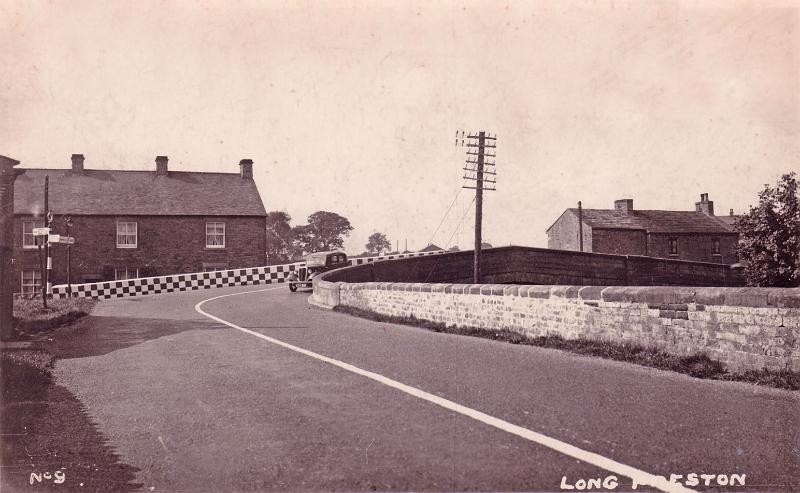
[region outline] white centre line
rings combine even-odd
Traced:
[[[201,307],[204,303],[222,298],[285,288],[275,287],[223,295],[214,297],[199,302],[194,306],[197,312],[211,319],[230,327],[274,344],[335,366],[370,379],[418,398],[520,437],[600,468],[632,479],[636,485],[650,486],[669,493],[682,493],[695,491],[677,483],[668,481],[665,477],[652,474],[624,464],[520,426],[514,424],[386,377],[381,375],[273,338],[242,327],[205,312]]]

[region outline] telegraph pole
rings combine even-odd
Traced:
[[[482,281],[481,270],[482,217],[483,199],[483,190],[494,191],[496,182],[496,173],[493,168],[495,164],[494,159],[496,155],[492,149],[496,148],[496,136],[492,136],[484,131],[466,134],[461,130],[460,145],[467,147],[467,159],[463,169],[465,173],[463,178],[469,182],[474,182],[474,186],[465,184],[463,188],[476,190],[475,202],[476,206],[475,221],[475,244],[473,264],[473,282],[479,285]],[[459,145],[459,133],[456,132],[456,145]],[[491,167],[488,171],[486,167]]]
[[[578,208],[579,230],[579,247],[581,252],[583,252],[583,220],[582,205],[581,201],[578,201]]]

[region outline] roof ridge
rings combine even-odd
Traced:
[[[141,173],[151,173],[155,174],[155,170],[135,170],[113,169],[84,168],[83,173],[95,171],[112,172]],[[169,170],[169,174],[178,173],[210,174],[235,175],[239,176],[239,172],[204,171]],[[22,171],[66,171],[71,172],[71,168],[26,168],[23,167],[15,169]]]
[[[659,209],[633,209],[632,211],[628,212],[623,211],[615,209],[591,208],[581,208],[582,211],[595,211],[614,212],[618,212],[622,214],[627,214],[639,212],[664,212],[687,213],[697,213],[707,215],[699,211],[691,210],[681,210]],[[567,210],[575,211],[580,210],[576,207],[572,207]],[[707,216],[710,217],[719,217],[721,216]]]

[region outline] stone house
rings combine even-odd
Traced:
[[[97,169],[84,169],[84,155],[74,154],[71,169],[19,169],[15,184],[13,232],[15,292],[29,292],[41,285],[42,276],[39,249],[32,229],[44,226],[43,195],[45,175],[49,175],[49,209],[53,215],[50,233],[73,236],[76,242],[70,246],[71,283],[107,281],[162,275],[259,266],[265,264],[266,235],[265,224],[266,212],[253,179],[252,160],[241,160],[238,173],[218,173],[169,171],[167,156],[158,156],[153,171],[132,171]],[[67,244],[51,245],[52,268],[49,279],[52,284],[67,283]],[[66,216],[71,217],[72,225],[67,232]]]
[[[635,210],[632,199],[616,200],[614,209],[584,209],[572,208],[566,209],[547,231],[548,237],[548,248],[556,249],[627,255],[635,255],[717,263],[732,264],[737,262],[735,251],[739,236],[730,224],[714,216],[713,201],[708,201],[708,194],[701,194],[701,200],[695,204],[695,211]]]

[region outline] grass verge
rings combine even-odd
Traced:
[[[30,299],[24,298],[15,298],[13,308],[13,316],[16,329],[22,333],[31,333],[51,329],[71,322],[88,314],[96,302],[87,298],[69,298],[48,300],[48,307],[44,309],[41,298]]]
[[[52,373],[56,356],[35,346],[31,348],[0,348],[0,433],[3,437],[0,458],[3,473],[0,477],[0,491],[37,491],[62,489],[66,491],[132,491],[140,489],[142,485],[135,482],[137,469],[124,463],[94,422],[82,402],[64,386],[58,384]],[[14,315],[17,323],[35,332],[59,327],[89,313],[94,302],[86,299],[48,300],[49,310],[42,309],[41,300],[15,300]],[[52,337],[57,337],[63,332],[55,332]]]
[[[698,378],[746,382],[766,386],[796,391],[800,389],[800,373],[788,370],[774,370],[766,369],[741,372],[729,372],[721,362],[712,359],[702,353],[685,356],[674,355],[660,350],[629,343],[619,343],[602,340],[578,339],[567,340],[558,335],[530,337],[505,329],[493,330],[476,327],[449,327],[442,323],[407,317],[389,316],[370,311],[340,305],[334,308],[334,311],[379,322],[415,326],[433,331],[489,339],[511,343],[558,349],[584,355],[596,356],[684,374]]]
[[[58,384],[52,373],[54,358],[50,353],[36,349],[0,350],[0,388],[2,392],[0,430],[4,438],[0,453],[3,474],[0,478],[0,491],[40,491],[44,490],[83,491],[132,491],[140,489],[142,485],[135,482],[137,469],[124,463],[99,430],[80,400],[64,387]],[[63,485],[46,478],[40,483],[34,479],[36,475],[41,479],[43,473],[49,473],[49,477],[62,478]]]

